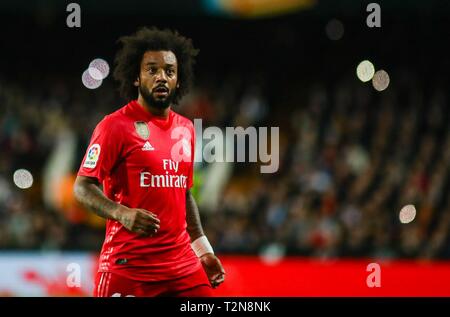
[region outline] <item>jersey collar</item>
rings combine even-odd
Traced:
[[[162,129],[167,130],[172,124],[173,119],[174,113],[171,109],[167,118],[162,118],[154,115],[147,111],[144,107],[139,104],[137,100],[132,100],[128,105],[128,112],[134,117],[138,120],[143,120],[147,122],[151,122]]]

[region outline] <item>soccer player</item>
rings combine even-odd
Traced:
[[[198,52],[193,46],[191,40],[169,30],[142,28],[132,35],[119,38],[122,46],[115,59],[116,66],[114,76],[120,83],[121,94],[129,100],[128,104],[104,118],[95,129],[74,185],[74,193],[77,200],[100,216],[107,219],[105,240],[101,251],[95,285],[94,296],[102,297],[107,296],[212,296],[212,290],[224,281],[225,272],[203,231],[196,203],[190,191],[193,183],[194,150],[195,136],[192,122],[171,109],[189,89],[192,79],[194,59]]]

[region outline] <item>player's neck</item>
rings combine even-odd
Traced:
[[[170,106],[164,109],[153,107],[147,104],[144,98],[142,98],[139,94],[137,102],[144,108],[144,110],[150,113],[155,116],[161,117],[162,118],[166,118],[169,116],[170,110]]]

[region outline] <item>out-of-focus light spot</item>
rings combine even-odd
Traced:
[[[405,224],[409,223],[413,221],[416,215],[416,210],[414,206],[415,205],[407,205],[403,207],[400,212],[399,215],[400,222]]]
[[[99,69],[93,67],[89,67],[88,70],[89,75],[94,79],[97,80],[103,80],[103,76]]]
[[[368,60],[364,60],[358,64],[356,71],[357,76],[362,82],[366,82],[371,80],[373,77],[375,73],[375,69],[373,64],[369,61]]]
[[[110,68],[108,63],[104,60],[100,58],[97,58],[92,61],[89,65],[88,70],[91,77],[97,80],[102,80],[106,78],[109,74]]]
[[[374,88],[378,91],[382,91],[386,89],[388,86],[390,82],[390,80],[389,76],[387,72],[383,70],[378,70],[374,75],[372,79],[372,83]]]
[[[26,189],[31,187],[33,183],[33,177],[31,173],[28,170],[24,169],[19,169],[14,172],[13,176],[14,184],[18,187],[22,189]]]
[[[102,80],[98,80],[93,78],[89,73],[88,69],[84,71],[82,75],[82,82],[85,87],[91,89],[95,89],[101,86],[102,82]]]
[[[343,37],[344,33],[344,26],[342,22],[336,19],[331,19],[327,24],[325,28],[326,33],[329,39],[335,41],[339,40]]]
[[[275,243],[273,243],[263,249],[260,255],[261,260],[265,263],[271,265],[277,264],[279,262],[284,258],[285,252],[285,247],[282,245]]]

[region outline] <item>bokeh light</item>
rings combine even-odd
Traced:
[[[382,91],[386,89],[388,86],[390,82],[390,80],[389,76],[387,72],[383,70],[378,70],[374,75],[372,79],[372,83],[374,88],[378,91]]]
[[[92,67],[89,67],[88,70],[89,75],[94,79],[97,80],[103,80],[103,76],[101,72],[101,71],[96,68]]]
[[[339,40],[343,37],[344,33],[344,26],[342,22],[336,19],[331,19],[327,24],[325,28],[326,33],[329,39],[335,41]]]
[[[25,169],[19,169],[14,172],[13,177],[14,184],[19,188],[24,189],[30,188],[32,186],[33,182],[33,177],[31,173],[27,170]]]
[[[276,243],[273,243],[263,248],[260,253],[260,259],[265,263],[269,265],[274,265],[278,263],[284,258],[285,254],[286,251],[284,246]]]
[[[102,82],[102,80],[98,80],[94,78],[90,75],[89,71],[88,69],[84,71],[82,75],[82,82],[85,87],[89,89],[95,89],[101,86]]]
[[[414,206],[415,205],[405,205],[401,210],[399,214],[399,218],[401,223],[406,224],[412,222],[415,218],[416,214],[416,210]]]
[[[366,82],[371,80],[373,77],[375,73],[375,69],[373,64],[369,61],[368,60],[364,60],[358,64],[356,71],[357,76],[362,82]]]
[[[109,65],[105,60],[100,58],[95,58],[89,65],[88,70],[91,77],[97,80],[104,80],[109,74],[110,69]]]

